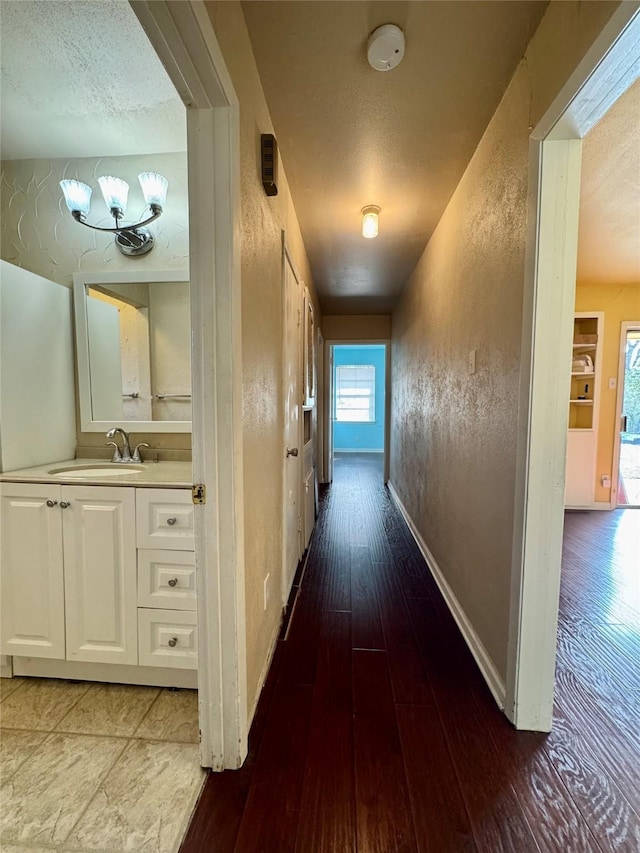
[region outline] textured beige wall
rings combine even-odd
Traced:
[[[281,229],[285,229],[287,242],[299,275],[313,293],[310,270],[282,164],[279,172],[278,197],[267,198],[260,181],[260,134],[274,132],[254,60],[240,4],[235,1],[206,4],[240,104],[242,225],[243,428],[245,517],[245,559],[248,708],[253,708],[270,647],[280,623],[282,604],[282,533],[281,526],[283,429],[282,378],[282,266]],[[271,595],[267,612],[263,608],[263,581],[268,573],[271,577]]]
[[[608,378],[618,378],[620,346],[621,323],[625,321],[640,321],[640,282],[633,284],[583,284],[579,282],[576,291],[575,310],[581,312],[604,311],[604,338],[601,344],[602,369],[598,429],[598,440],[595,485],[595,501],[610,502],[612,489],[602,486],[601,477],[604,473],[610,475],[615,483],[618,473],[613,471],[613,454],[617,423],[616,412],[617,390],[608,388]]]
[[[351,340],[355,341],[378,340],[388,340],[391,336],[391,315],[324,315],[322,319],[322,329],[325,340],[330,341],[336,341]]]
[[[392,423],[390,479],[503,679],[506,674],[516,460],[516,437],[526,234],[529,131],[551,102],[618,4],[560,2],[551,4],[410,281],[392,318]],[[477,350],[477,373],[468,375],[469,350]]]

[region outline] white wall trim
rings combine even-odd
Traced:
[[[132,7],[187,108],[190,230],[190,263],[192,328],[193,480],[208,485],[207,503],[196,508],[195,518],[199,641],[198,682],[202,764],[216,770],[239,767],[247,753],[247,708],[242,449],[242,363],[240,239],[239,104],[204,3],[199,0],[129,0]]]
[[[636,77],[640,66],[636,47],[640,39],[640,2],[629,2],[618,7],[574,73],[531,134],[530,151],[529,210],[523,317],[511,596],[505,712],[517,728],[549,731],[552,725],[557,625],[563,532],[569,374],[575,290],[581,149],[581,139]]]
[[[497,704],[501,710],[505,707],[506,687],[492,660],[439,566],[429,548],[425,542],[391,482],[386,483],[391,495],[409,528],[432,574],[447,605]]]
[[[620,428],[624,402],[624,387],[626,356],[626,343],[628,331],[640,331],[640,320],[633,321],[622,321],[620,328],[619,350],[617,380],[614,438],[611,478],[612,484],[609,508],[613,510],[617,508],[619,499],[618,488],[620,473],[621,433]]]

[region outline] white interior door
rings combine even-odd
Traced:
[[[302,289],[297,279],[288,256],[285,251],[284,278],[284,369],[284,509],[283,603],[286,603],[301,553],[301,444],[300,440],[301,418],[301,331]]]
[[[617,481],[614,485],[616,498],[616,505],[620,507],[640,507],[640,390],[640,322],[634,321],[622,322],[621,331],[620,358],[618,378],[617,425],[615,430],[614,467],[614,478],[617,473]]]

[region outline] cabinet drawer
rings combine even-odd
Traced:
[[[161,608],[192,611],[196,611],[196,592],[195,553],[188,551],[154,550],[138,550],[138,605],[142,607]]]
[[[139,665],[193,669],[197,669],[197,633],[195,612],[181,611],[171,611],[156,609],[138,609]]]
[[[190,490],[150,489],[136,489],[136,500],[137,544],[139,548],[163,549],[188,551],[194,549],[193,504]]]

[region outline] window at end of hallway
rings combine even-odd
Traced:
[[[336,367],[335,419],[339,422],[375,422],[375,365],[341,365]]]

